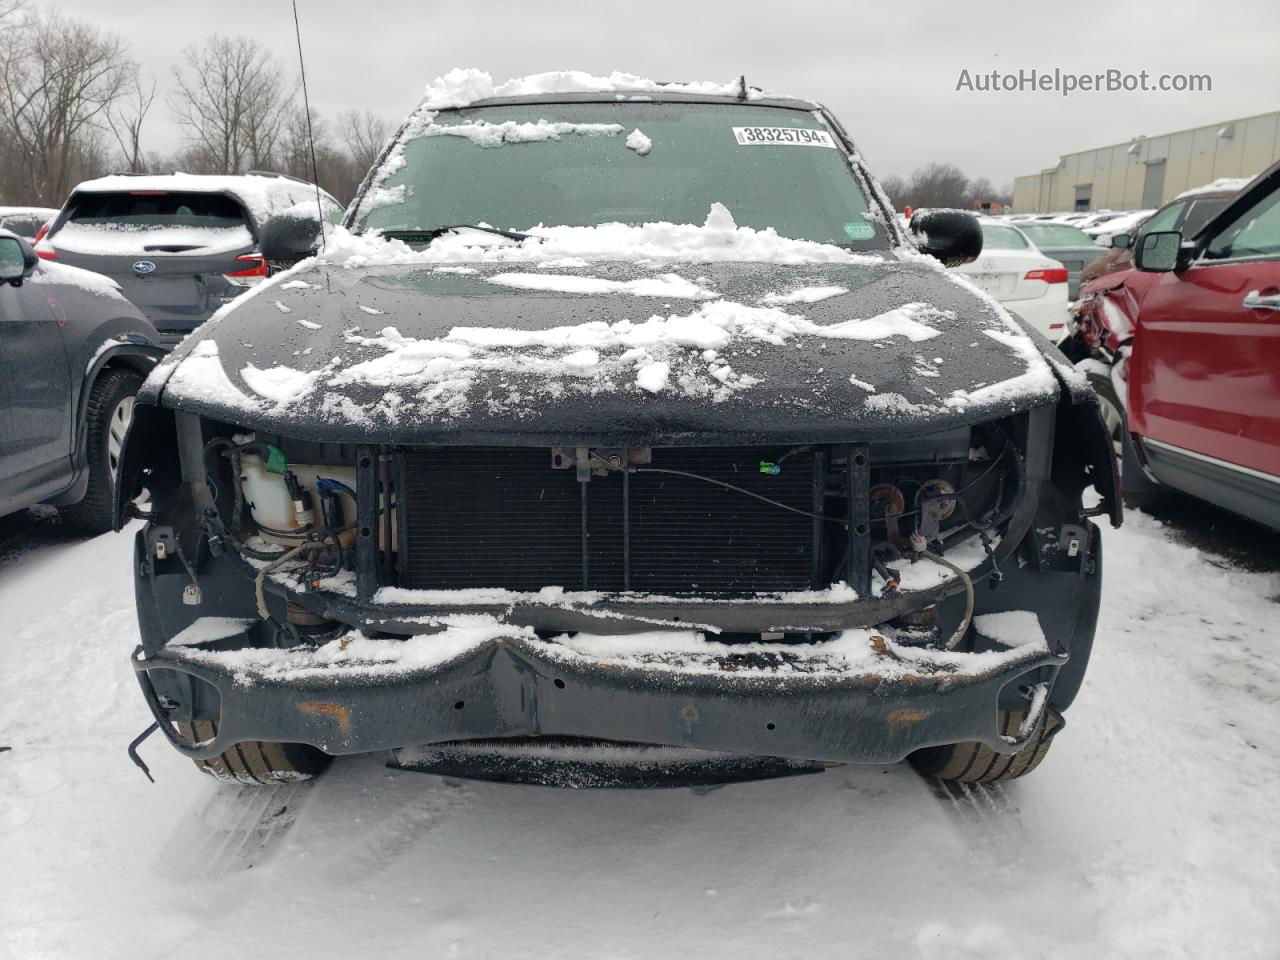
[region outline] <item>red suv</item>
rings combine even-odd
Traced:
[[[1176,230],[1145,232],[1134,253],[1137,269],[1152,277],[1136,315],[1136,329],[1127,366],[1127,432],[1124,445],[1124,484],[1127,492],[1139,499],[1164,486],[1180,490],[1280,530],[1280,166],[1279,162],[1255,179],[1189,242]]]

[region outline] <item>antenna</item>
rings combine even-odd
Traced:
[[[320,228],[320,246],[322,253],[325,249],[325,220],[319,184],[318,170],[309,100],[297,7],[297,0],[292,0],[292,7],[295,24],[295,33],[298,50],[308,138],[316,197],[318,217]]]

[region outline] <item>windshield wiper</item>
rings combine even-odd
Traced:
[[[424,230],[413,229],[397,230],[382,230],[382,236],[409,242],[416,242],[427,243],[447,233],[460,230],[469,229],[503,237],[518,241],[527,239],[528,234],[505,230],[484,225],[468,224],[455,224],[442,226]]]

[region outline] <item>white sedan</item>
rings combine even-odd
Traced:
[[[983,251],[977,260],[955,269],[1054,342],[1065,336],[1068,319],[1068,270],[1059,262],[1044,255],[1021,230],[1007,221],[979,218],[984,238]]]

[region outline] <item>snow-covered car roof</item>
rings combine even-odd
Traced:
[[[176,172],[162,175],[111,175],[83,182],[74,188],[72,194],[154,191],[173,191],[226,194],[236,198],[248,211],[255,222],[260,224],[273,215],[310,197],[314,201],[316,186],[290,177],[253,173],[242,175],[205,175]]]
[[[49,208],[34,206],[0,206],[0,218],[15,216],[33,216],[50,218],[59,212],[58,208]]]
[[[1174,199],[1183,199],[1196,196],[1215,194],[1220,194],[1226,196],[1234,195],[1240,191],[1255,178],[1249,177],[1239,178],[1219,178],[1207,184],[1186,190],[1178,194]]]
[[[489,73],[471,68],[457,68],[437,78],[426,86],[420,109],[435,111],[468,107],[526,102],[569,101],[643,101],[662,100],[751,102],[814,109],[819,105],[809,100],[770,93],[751,85],[741,76],[728,82],[710,81],[656,81],[636,75],[615,71],[606,76],[593,75],[584,71],[566,70],[539,73],[495,83]]]

